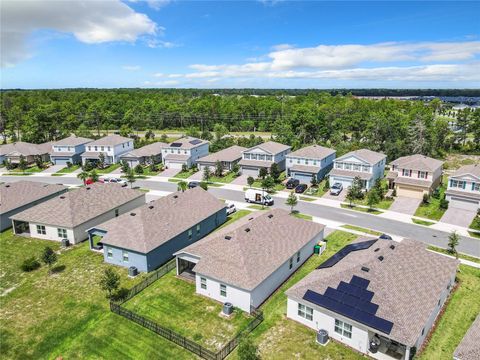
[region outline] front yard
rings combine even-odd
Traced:
[[[193,175],[193,174],[198,172],[192,169],[188,169],[187,171],[181,171],[174,176],[174,178],[182,179],[186,179]]]
[[[110,173],[115,170],[121,167],[121,164],[119,163],[114,163],[116,164],[112,164],[102,169],[96,168],[95,169],[98,174],[106,174]]]
[[[471,224],[470,223],[470,228],[475,230],[479,230],[480,232],[480,215],[477,215],[473,220]]]
[[[71,165],[73,166],[69,167],[66,166],[55,173],[56,174],[64,174],[71,173],[79,169],[80,167],[80,165]]]
[[[227,173],[220,177],[212,175],[209,179],[209,182],[226,183],[230,183],[236,178],[236,174],[232,172],[227,172]]]
[[[438,221],[442,217],[446,210],[441,208],[440,205],[441,199],[444,199],[446,187],[443,183],[439,188],[439,197],[435,198],[431,195],[427,204],[422,202],[416,211],[414,215],[420,217]]]

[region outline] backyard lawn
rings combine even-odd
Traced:
[[[445,189],[445,185],[443,184],[439,187],[440,195],[438,199],[430,196],[429,200],[427,204],[421,203],[417,209],[414,215],[420,217],[438,221],[442,217],[446,210],[441,208],[440,207],[440,200],[444,198]]]

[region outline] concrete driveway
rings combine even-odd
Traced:
[[[234,179],[231,183],[231,184],[240,185],[248,185],[247,180],[249,176],[249,175],[244,174],[246,175],[241,175]]]
[[[42,173],[46,174],[50,174],[55,173],[62,169],[66,167],[66,165],[53,165],[49,167],[41,172]]]
[[[405,197],[400,196],[396,197],[394,201],[390,207],[389,210],[409,215],[413,215],[420,204],[422,200],[423,199],[418,199],[406,197]]]
[[[167,177],[173,177],[181,171],[181,169],[169,168],[167,169],[166,169],[160,173],[159,172],[158,176]]]
[[[339,195],[331,195],[329,190],[321,197],[323,198],[344,202],[346,197],[347,191],[348,190],[344,188]]]
[[[442,222],[450,224],[468,228],[471,223],[476,215],[476,212],[472,210],[467,210],[449,207],[444,214],[440,220]]]
[[[203,171],[198,171],[192,175],[188,178],[188,180],[193,181],[202,181],[203,179]]]

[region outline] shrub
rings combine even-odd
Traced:
[[[448,207],[449,201],[445,199],[441,199],[439,205],[440,208],[443,209],[448,209]]]
[[[186,164],[182,164],[182,170],[180,171],[185,172],[189,171],[188,170],[188,168]]]
[[[428,204],[429,202],[429,195],[425,193],[424,195],[423,193],[423,197],[422,202],[424,204]]]
[[[24,260],[21,266],[22,271],[26,272],[30,272],[37,269],[41,266],[40,262],[34,257],[31,257]]]
[[[67,168],[70,168],[74,165],[69,161],[66,162]]]
[[[255,360],[260,359],[257,346],[255,345],[250,337],[244,337],[240,342],[238,348],[238,358],[241,360]]]
[[[143,174],[144,170],[142,166],[142,165],[139,164],[135,166],[135,170],[134,168],[136,174]]]
[[[432,193],[433,198],[438,199],[440,198],[440,192],[438,188],[434,190],[433,195]]]
[[[199,185],[202,189],[207,190],[208,190],[208,183],[203,181],[202,182],[201,181]]]
[[[396,197],[397,195],[397,191],[395,187],[392,192],[392,197]]]

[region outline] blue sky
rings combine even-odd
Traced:
[[[443,2],[424,1],[410,2],[378,1],[370,2],[230,1],[116,1],[23,1],[3,0],[2,5],[2,88],[127,87],[325,88],[394,87],[411,88],[478,88],[480,83],[480,47],[479,2]]]

